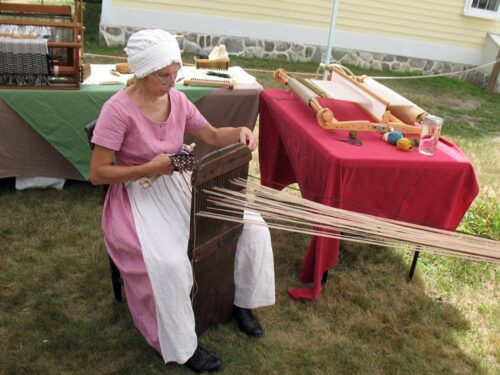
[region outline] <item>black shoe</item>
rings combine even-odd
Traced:
[[[233,314],[236,318],[238,322],[240,331],[241,331],[249,336],[256,337],[261,337],[263,334],[263,330],[260,324],[250,309],[241,308],[235,305],[233,307]]]
[[[188,368],[198,373],[205,372],[216,372],[222,369],[223,364],[221,359],[210,353],[200,346],[198,346],[192,356],[185,364]]]

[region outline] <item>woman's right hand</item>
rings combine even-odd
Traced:
[[[96,145],[92,153],[92,157],[90,167],[90,180],[95,185],[119,183],[136,180],[143,177],[153,177],[163,175],[172,175],[174,170],[174,165],[168,154],[159,154],[148,162],[140,165],[126,166],[114,165],[113,160],[116,151]]]
[[[148,163],[151,169],[151,176],[158,175],[172,175],[174,170],[174,166],[172,161],[169,156],[170,155],[164,154],[160,154],[155,157]]]

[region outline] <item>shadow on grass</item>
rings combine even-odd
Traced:
[[[280,232],[272,232],[275,251],[277,302],[275,306],[259,309],[257,313],[266,329],[265,337],[259,340],[248,339],[238,331],[234,323],[211,328],[200,339],[202,344],[222,357],[228,374],[359,374],[484,373],[479,363],[461,350],[456,337],[465,335],[470,325],[454,307],[428,296],[419,281],[410,284],[406,283],[407,265],[397,254],[385,249],[345,244],[340,263],[333,269],[322,295],[318,300],[304,303],[291,300],[286,293],[288,287],[297,285],[297,275],[308,241],[308,237]],[[134,327],[126,305],[114,302],[106,254],[100,230],[101,190],[86,183],[71,183],[62,191],[35,191],[15,192],[9,183],[0,184],[0,205],[4,214],[0,219],[0,236],[3,244],[0,265],[1,298],[0,303],[0,374],[186,374],[191,373],[180,365],[164,365],[158,354],[151,349]]]
[[[289,346],[290,358],[285,362],[291,373],[299,373],[294,370],[303,366],[301,357],[307,357],[308,367],[313,373],[368,374],[389,374],[404,373],[413,374],[436,373],[485,373],[478,360],[472,358],[461,349],[457,337],[465,334],[470,328],[470,324],[454,306],[428,296],[418,277],[411,284],[405,281],[409,269],[408,260],[404,259],[391,250],[373,246],[355,244],[346,242],[342,244],[341,261],[330,271],[328,280],[319,299],[313,302],[298,303],[286,297],[286,288],[298,285],[298,271],[308,240],[301,236],[273,232],[273,241],[275,248],[277,273],[279,280],[279,301],[272,314],[280,326],[274,328],[281,335],[289,336],[283,342],[293,342],[305,336],[307,342],[300,343],[301,350],[293,356],[298,347]],[[291,240],[298,241],[297,245],[290,248]]]

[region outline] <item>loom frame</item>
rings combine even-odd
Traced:
[[[50,56],[50,51],[56,49],[65,49],[68,57],[68,62],[57,66],[57,75],[54,68],[49,76],[50,86],[26,86],[4,85],[0,86],[0,89],[19,89],[42,90],[67,89],[79,89],[82,76],[82,62],[84,39],[84,23],[83,19],[84,7],[84,0],[74,0],[74,13],[69,5],[46,5],[40,0],[40,4],[8,3],[4,3],[0,0],[0,15],[7,16],[6,18],[0,18],[0,24],[13,25],[45,26],[50,27],[68,29],[72,29],[72,40],[68,42],[63,42],[49,41],[47,44]],[[28,16],[66,16],[71,17],[71,21],[39,21],[24,19],[8,18],[9,15],[14,16],[24,15]],[[19,35],[10,35],[10,37],[24,37]],[[65,81],[60,80],[58,77],[62,77]]]
[[[193,172],[191,180],[192,186],[192,194],[190,232],[188,248],[188,255],[192,263],[195,281],[192,293],[192,301],[196,325],[196,333],[200,335],[212,324],[226,323],[231,319],[235,293],[234,276],[234,262],[237,243],[244,224],[227,222],[196,216],[197,212],[206,210],[210,207],[209,196],[204,190],[208,190],[215,186],[240,191],[239,187],[231,183],[232,179],[240,178],[247,179],[249,162],[252,158],[251,152],[245,144],[233,144],[210,153],[200,160],[200,164]],[[243,210],[240,215],[243,219]]]

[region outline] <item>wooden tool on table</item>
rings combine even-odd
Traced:
[[[234,82],[230,81],[231,80],[215,81],[207,79],[198,79],[194,78],[192,79],[186,79],[183,81],[185,86],[202,86],[213,87],[224,88],[233,89],[234,87]]]
[[[286,71],[282,69],[277,69],[274,75],[276,80],[279,84],[286,85],[315,111],[318,124],[322,127],[328,130],[374,131],[381,132],[387,132],[393,129],[409,134],[420,134],[421,130],[419,126],[408,124],[402,121],[389,111],[389,103],[381,97],[365,87],[355,79],[348,76],[339,69],[334,72],[338,74],[349,84],[369,95],[380,105],[384,106],[385,110],[380,119],[363,106],[355,103],[373,119],[373,121],[362,120],[342,121],[338,121],[330,109],[322,107],[317,98],[328,96],[320,91],[320,89],[309,81],[289,76]]]
[[[212,70],[197,69],[192,76],[188,77],[184,79],[184,85],[215,87],[233,89],[236,82],[228,72],[227,70],[210,69]]]

